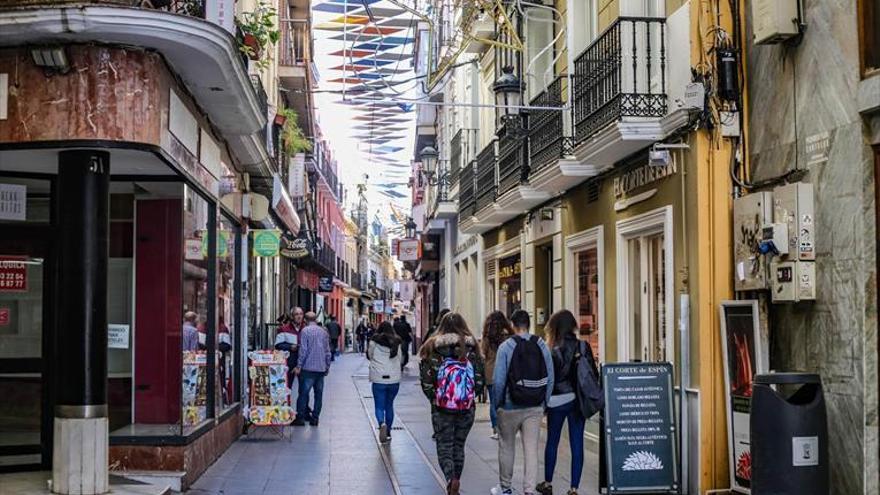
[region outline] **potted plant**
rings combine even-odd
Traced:
[[[311,141],[305,135],[298,124],[298,115],[293,109],[287,108],[281,109],[276,117],[276,122],[281,120],[281,139],[286,153],[290,156],[303,152],[312,150]]]
[[[242,33],[242,38],[240,46],[240,50],[257,63],[260,68],[266,68],[269,62],[262,57],[267,48],[280,40],[280,32],[276,25],[277,13],[275,9],[264,2],[260,1],[252,12],[246,12],[236,19],[236,23]]]

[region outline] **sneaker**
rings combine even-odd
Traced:
[[[388,426],[383,423],[379,428],[379,439],[381,443],[385,443],[389,441]]]
[[[499,485],[494,486],[490,491],[491,495],[513,495],[513,492],[514,493],[512,488],[508,488],[504,489]]]
[[[577,489],[573,488],[571,488],[567,493],[567,495],[578,495],[578,493]]]
[[[305,421],[299,418],[296,418],[292,423],[293,426],[305,426]]]
[[[552,484],[546,481],[541,481],[536,487],[537,492],[543,495],[553,495],[553,489]]]
[[[499,438],[499,433],[498,435],[497,429],[493,429],[492,433],[490,434],[490,438],[494,440],[498,440]]]
[[[309,423],[310,425],[315,427],[319,426],[319,422],[318,418],[314,418],[309,421]]]

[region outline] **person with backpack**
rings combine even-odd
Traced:
[[[420,350],[420,383],[423,392],[431,404],[431,416],[439,463],[447,482],[447,495],[459,495],[460,481],[465,459],[465,442],[474,422],[475,414],[475,391],[484,385],[484,364],[478,348],[477,342],[460,314],[451,312],[442,319],[434,335],[423,344]]]
[[[579,340],[577,336],[578,323],[574,315],[568,309],[554,313],[549,319],[545,332],[553,360],[555,378],[551,396],[548,402],[547,417],[547,441],[544,454],[544,481],[537,485],[536,489],[542,495],[552,495],[553,491],[552,482],[563,425],[567,420],[571,455],[571,467],[570,488],[566,495],[577,495],[584,462],[584,432],[587,415],[592,416],[596,411],[583,411],[578,397],[583,396],[585,392],[579,383],[579,367],[590,367],[587,371],[591,378],[597,378],[598,374],[589,343]]]
[[[496,440],[499,438],[497,430],[497,417],[493,394],[494,374],[494,369],[499,346],[514,333],[510,322],[502,311],[494,311],[487,316],[483,326],[483,338],[481,342],[481,348],[485,362],[485,366],[488,371],[486,378],[488,392],[490,404],[490,420],[492,428],[491,438]]]
[[[517,433],[521,435],[524,454],[524,491],[526,495],[535,494],[538,465],[538,448],[540,428],[545,406],[550,402],[554,384],[553,360],[548,347],[540,337],[530,334],[530,316],[525,310],[515,310],[510,319],[516,334],[502,343],[498,350],[494,372],[494,395],[498,421],[499,440],[499,485],[491,490],[492,495],[509,495],[513,493],[512,483],[515,458],[515,441]]]
[[[393,425],[394,417],[393,403],[399,391],[401,376],[400,364],[401,360],[401,340],[394,330],[392,324],[388,322],[384,322],[379,325],[378,330],[368,343],[367,356],[369,363],[369,378],[372,384],[372,391],[377,421],[379,425],[379,438],[381,443],[385,443],[391,440],[390,432]]]

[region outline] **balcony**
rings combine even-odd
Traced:
[[[581,163],[592,165],[600,170],[611,166],[616,162],[664,137],[675,123],[663,121],[668,114],[667,79],[667,31],[665,18],[621,17],[610,26],[575,59],[572,77],[573,99],[574,153]]]
[[[476,211],[475,182],[476,181],[475,172],[475,162],[473,161],[466,164],[460,171],[458,176],[459,186],[459,222],[462,223],[474,215]]]
[[[475,172],[476,176],[475,183],[476,210],[479,211],[491,206],[495,200],[497,187],[496,172],[496,152],[495,148],[496,142],[493,140],[477,155],[475,163]]]
[[[289,20],[280,22],[279,61],[278,73],[281,85],[289,91],[302,91],[307,89],[310,84],[314,84],[317,79],[316,74],[313,68],[311,26],[308,20]]]
[[[529,148],[530,170],[529,183],[537,190],[553,195],[566,190],[597,174],[597,167],[579,163],[573,155],[573,138],[568,134],[563,110],[532,110],[529,115]],[[563,107],[563,86],[564,76],[559,76],[544,91],[531,100],[530,107]]]
[[[478,133],[478,129],[459,129],[457,133],[452,138],[450,146],[450,164],[451,194],[455,197],[459,184],[459,179],[461,171],[475,159],[477,151]]]
[[[455,200],[450,195],[451,180],[449,168],[450,164],[441,162],[436,185],[433,188],[433,201],[432,210],[429,216],[430,219],[447,219],[454,218],[458,213]],[[440,228],[444,225],[441,223]]]
[[[233,34],[234,28],[230,19],[227,27],[204,20],[205,0],[161,0],[152,3],[158,8],[137,7],[133,1],[102,1],[24,0],[19,2],[4,2],[4,6],[14,5],[16,7],[0,9],[0,47],[56,43],[85,44],[96,43],[145,49],[160,53],[222,137],[230,143],[231,152],[243,164],[262,164],[268,159],[264,146],[260,146],[258,133],[265,125],[268,116],[261,110],[259,98],[252,88],[238,45]],[[252,165],[247,171],[261,175],[267,173],[261,165]]]

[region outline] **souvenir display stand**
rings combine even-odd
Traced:
[[[249,399],[245,414],[250,426],[257,427],[266,427],[277,433],[282,439],[285,435],[285,428],[291,425],[295,417],[295,412],[290,403],[290,391],[287,385],[288,368],[286,364],[288,353],[284,351],[265,350],[248,352],[249,362],[248,372],[249,382]]]

